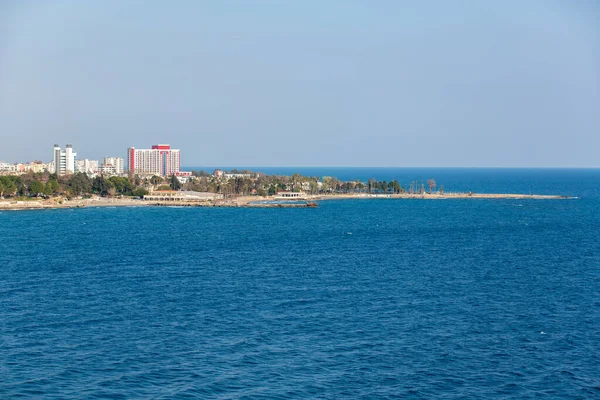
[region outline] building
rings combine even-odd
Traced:
[[[121,175],[117,172],[117,168],[114,165],[110,164],[102,164],[99,170],[102,175],[114,176],[119,175]]]
[[[98,160],[94,160],[85,159],[81,160],[76,160],[76,171],[79,172],[85,173],[89,175],[94,175],[98,173],[99,169],[99,164]]]
[[[63,152],[61,149],[56,143],[54,146],[54,171],[51,171],[59,175],[73,174],[76,170],[75,162],[77,153],[73,152],[72,145],[68,144]]]
[[[274,198],[274,199],[283,200],[303,200],[307,198],[306,193],[302,192],[280,191],[279,190]]]
[[[169,144],[153,145],[151,149],[136,149],[133,147],[128,148],[127,153],[127,169],[130,174],[167,176],[174,175],[190,175],[190,173],[180,171],[180,149],[171,149]]]
[[[0,172],[4,172],[9,173],[14,171],[14,167],[13,164],[6,162],[0,161]]]
[[[16,163],[12,166],[14,166],[14,172],[19,173],[17,174],[22,174],[28,171],[29,171],[29,166],[28,164],[20,163]]]
[[[47,164],[45,164],[41,161],[34,161],[28,164],[28,170],[33,172],[36,173],[40,173],[45,172],[47,168]]]
[[[119,157],[105,157],[102,164],[100,169],[103,174],[115,175],[119,175],[123,174],[124,170],[124,159]]]
[[[261,175],[258,173],[230,173],[219,169],[215,169],[213,172],[213,176],[220,179],[221,178],[227,179],[248,178],[257,178]]]
[[[210,192],[183,191],[161,190],[159,191],[154,191],[148,195],[144,195],[144,200],[157,201],[169,201],[190,202],[194,202],[214,200],[218,200],[223,198],[224,195]]]
[[[224,175],[225,179],[229,179],[246,178],[252,178],[252,174],[234,173],[224,173]]]

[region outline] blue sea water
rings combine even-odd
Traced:
[[[395,398],[596,398],[600,396],[600,170],[430,170],[424,171],[386,170],[375,179],[434,179],[451,191],[559,193],[579,197],[571,200],[406,200],[386,199],[321,201],[317,209],[119,208],[0,212],[0,398]],[[339,172],[339,179],[369,178],[373,171],[352,170]]]

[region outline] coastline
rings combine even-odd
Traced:
[[[442,199],[535,199],[539,200],[548,199],[574,199],[577,197],[560,195],[518,194],[505,194],[483,193],[447,193],[441,194],[437,193],[411,194],[403,193],[405,194],[348,194],[326,195],[317,196],[310,198],[317,200],[342,199],[382,199],[386,198],[397,199],[439,200]]]
[[[235,207],[258,208],[295,208],[306,207],[305,204],[292,203],[288,202],[264,203],[276,201],[273,196],[264,197],[260,196],[242,196],[226,200],[191,202],[150,201],[137,199],[123,198],[97,198],[72,200],[58,199],[34,199],[25,201],[13,200],[0,200],[0,211],[4,210],[8,211],[29,210],[60,209],[91,208],[102,207],[142,207],[165,206],[190,207]],[[547,200],[576,199],[577,197],[557,195],[519,194],[463,193],[425,194],[342,194],[311,196],[298,200],[310,202],[326,200],[379,199],[443,200],[452,199],[495,199],[500,200],[504,199],[523,200]]]
[[[45,199],[47,200],[40,199],[38,200],[34,199],[25,201],[11,200],[0,200],[0,211],[5,210],[32,210],[55,209],[65,209],[105,207],[129,207],[144,206],[148,205],[141,200],[108,198],[100,198],[96,199],[81,199],[73,200]]]

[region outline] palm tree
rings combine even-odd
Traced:
[[[162,183],[163,182],[163,178],[155,175],[150,178],[150,183],[155,186],[156,186]]]

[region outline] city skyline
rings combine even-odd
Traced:
[[[128,170],[128,156],[130,156],[132,150],[151,150],[163,146],[171,146],[167,144],[160,144],[158,145],[152,145],[152,149],[143,149],[133,146],[129,146],[126,150],[125,156],[116,156],[117,152],[112,152],[110,156],[101,156],[97,158],[86,156],[78,157],[78,153],[74,153],[73,163],[76,164],[83,161],[89,162],[91,161],[97,164],[98,171],[101,171],[101,166],[107,164],[113,164],[109,160],[120,160],[119,166],[115,168],[115,173],[122,174]],[[337,168],[354,167],[351,165],[288,165],[284,164],[280,165],[251,165],[235,163],[216,163],[212,164],[204,163],[195,164],[187,163],[181,163],[178,154],[177,159],[178,167],[183,171],[192,168],[238,168],[258,168],[263,167],[267,168],[276,167],[293,168],[316,167]],[[446,168],[513,168],[534,169],[538,168],[543,169],[561,168],[572,169],[598,169],[600,166],[593,165],[587,166],[559,166],[551,165],[529,166],[496,166],[492,165],[474,166],[432,166],[426,165],[422,166],[404,165],[400,166],[392,165],[374,165],[370,166],[362,166],[361,168]],[[51,165],[55,168],[55,162],[53,157],[56,153],[56,148],[57,144],[55,144],[53,153],[46,157],[34,158],[30,157],[21,159],[0,158],[0,163],[4,163],[12,165],[31,165],[36,164]],[[73,148],[73,144],[67,144],[64,150]],[[181,149],[170,149],[179,153]],[[77,169],[75,172],[85,172]],[[64,152],[61,157],[65,157]]]
[[[564,166],[558,165],[527,165],[523,166],[491,165],[471,166],[465,165],[447,166],[425,165],[371,165],[361,166],[361,168],[430,168],[515,168],[534,169],[538,168],[545,169],[559,168],[574,169],[599,169],[600,165],[578,166],[580,165],[568,165]],[[292,168],[297,167],[331,167],[336,168],[353,167],[353,165],[301,165],[283,164],[279,165],[255,164],[257,165],[234,163],[182,163],[178,161],[179,167],[183,170],[190,168],[231,168],[288,167]],[[84,154],[81,158],[75,153],[74,163],[85,160],[86,161],[94,161],[98,163],[98,167],[108,159],[121,159],[123,164],[120,168],[121,173],[127,170],[127,159],[132,149],[139,150],[149,150],[129,146],[126,150],[124,156],[115,155],[119,152],[112,152],[110,156],[91,157]],[[34,157],[27,157],[19,159],[12,159],[8,157],[0,158],[0,163],[4,163],[13,165],[24,164],[33,164],[37,163],[54,164],[53,153],[45,156],[36,158]],[[152,149],[156,146],[164,146],[162,145],[152,145]],[[65,146],[72,147],[72,143]],[[6,148],[1,149],[6,151]],[[175,151],[180,151],[180,148]]]
[[[599,167],[600,97],[600,6],[593,1],[567,2],[535,0],[525,3],[515,1],[459,5],[437,1],[426,4],[358,1],[340,6],[313,1],[279,4],[267,1],[202,3],[182,2],[175,6],[137,2],[91,2],[55,1],[34,6],[12,1],[0,3],[0,71],[0,160],[13,161],[45,159],[48,140],[74,144],[85,158],[99,159],[135,144],[168,141],[187,152],[183,166],[208,165],[272,166]]]
[[[127,148],[127,157],[104,156],[101,163],[97,160],[77,156],[72,144],[67,144],[63,150],[57,143],[53,145],[52,161],[46,163],[40,160],[10,163],[0,159],[0,172],[18,173],[33,172],[49,172],[60,176],[73,174],[82,172],[92,176],[101,175],[113,175],[122,176],[126,173],[131,176],[138,175],[151,175],[166,176],[175,175],[185,177],[191,176],[191,172],[181,171],[180,149],[172,149],[169,144],[162,144],[152,145],[151,149],[141,149],[133,147]]]

